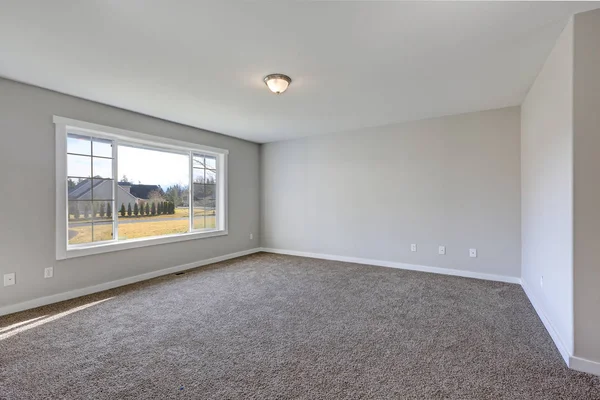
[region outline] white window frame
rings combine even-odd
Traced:
[[[77,257],[155,245],[220,236],[228,235],[228,217],[227,180],[228,150],[122,129],[100,125],[54,115],[53,120],[55,125],[56,167],[56,259],[60,260]],[[160,150],[182,152],[190,155],[190,174],[193,163],[192,154],[199,153],[215,156],[217,163],[217,177],[216,200],[217,208],[215,229],[196,231],[191,229],[193,212],[190,212],[190,230],[186,233],[118,241],[118,226],[113,227],[114,240],[73,245],[68,245],[68,198],[67,175],[67,133],[77,133],[116,141],[117,145],[113,146],[113,173],[115,188],[115,197],[118,183],[117,156],[117,146],[119,142],[148,147]],[[114,225],[118,225],[118,210],[112,208],[115,214]],[[189,190],[191,199],[193,175],[189,175],[190,186]],[[189,202],[190,206],[193,210],[193,203]]]

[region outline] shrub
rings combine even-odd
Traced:
[[[150,208],[149,203],[146,203],[145,206],[145,215],[148,216],[150,215]]]
[[[84,208],[84,218],[87,219],[90,217],[90,207],[88,202],[86,202]]]
[[[128,203],[127,211],[127,215],[130,217],[132,214],[132,208],[130,203]]]
[[[139,208],[137,203],[134,203],[133,213],[136,218],[139,214]]]
[[[125,217],[126,213],[126,209],[124,205],[124,203],[122,203],[122,205],[120,209],[120,211],[121,217]]]
[[[139,214],[140,216],[144,216],[144,212],[145,210],[144,206],[144,202],[140,201],[139,204]]]
[[[105,208],[105,203],[103,202],[100,204],[99,213],[100,218],[104,218],[106,213]]]
[[[159,202],[157,208],[157,213],[158,215],[162,214],[163,209],[162,204],[162,202]]]
[[[112,209],[111,204],[112,203],[108,202],[106,208],[106,214],[107,218],[112,218]]]
[[[151,208],[151,214],[152,216],[156,215],[157,210],[156,209],[156,205],[153,201]]]
[[[73,213],[74,217],[76,220],[80,218],[80,213],[79,206],[77,205],[75,205],[73,209]]]

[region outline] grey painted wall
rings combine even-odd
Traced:
[[[55,294],[153,271],[258,247],[259,219],[259,145],[226,136],[176,124],[7,80],[0,79],[0,181],[3,185],[0,200],[0,273],[16,272],[16,286],[0,287],[0,307],[14,304],[40,297]],[[55,261],[55,167],[53,114],[95,123],[222,148],[229,149],[229,235],[121,251],[60,261]],[[43,279],[44,267],[55,266],[54,279]],[[255,233],[254,240],[249,239],[249,232]]]
[[[571,20],[563,31],[525,100],[521,112],[522,124],[521,128],[522,238],[522,279],[551,323],[569,352],[573,353],[573,260],[573,198],[572,194],[573,176],[573,145],[572,110],[573,88],[572,82],[573,64],[573,24]],[[540,281],[543,275],[543,288]]]
[[[407,263],[516,277],[520,277],[520,111],[518,107],[467,114],[376,128],[262,145],[262,242],[264,247]],[[447,256],[437,255],[437,245],[447,245]],[[469,258],[468,248],[478,248],[478,258]],[[418,243],[418,253],[410,252],[410,243]]]
[[[575,15],[574,82],[574,206],[575,213],[574,230],[574,303],[575,355],[593,361],[600,362],[600,257],[598,253],[600,245],[600,68],[600,9]]]

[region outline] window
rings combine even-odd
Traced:
[[[56,132],[57,212],[57,259],[61,259],[123,249],[227,234],[226,187],[227,150],[220,149],[62,118],[55,117]]]

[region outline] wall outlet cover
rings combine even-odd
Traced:
[[[53,267],[48,267],[44,269],[44,278],[52,278],[53,276]]]
[[[412,252],[416,252],[417,250],[417,245],[415,244],[411,244],[411,250]]]
[[[446,253],[446,247],[444,246],[439,246],[438,251],[439,254],[441,255],[445,255]]]
[[[475,249],[470,249],[469,252],[469,256],[474,258],[477,257],[477,250]]]
[[[4,286],[8,286],[15,285],[16,281],[15,273],[7,273],[9,274],[4,274],[3,280]]]

